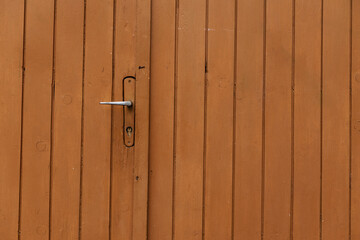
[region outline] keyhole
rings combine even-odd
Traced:
[[[132,127],[127,127],[126,130],[128,136],[130,137],[132,133]]]

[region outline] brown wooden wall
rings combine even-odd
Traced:
[[[262,240],[332,240],[360,240],[360,0],[151,0],[151,59],[148,221],[147,233],[150,240],[225,240],[229,239]],[[85,240],[132,239],[132,216],[129,209],[133,207],[132,187],[134,165],[115,156],[133,153],[123,146],[118,134],[122,129],[113,121],[122,117],[108,108],[98,108],[98,101],[111,98],[119,90],[114,79],[135,67],[132,51],[134,47],[133,38],[136,5],[134,0],[0,0],[0,239],[8,240],[79,239]]]
[[[326,240],[360,239],[360,119],[360,1],[340,0],[236,0],[232,1],[216,0],[195,1],[191,0],[170,1],[166,0],[153,0],[152,13],[150,159],[149,222],[149,239],[247,239],[281,240],[286,239]]]

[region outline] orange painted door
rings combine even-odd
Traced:
[[[360,234],[360,0],[0,0],[0,240],[273,240],[359,240]],[[98,103],[115,101],[132,101],[131,107]]]
[[[60,0],[28,0],[24,1],[0,0],[0,108],[0,239],[42,240],[47,239],[70,240],[145,239],[147,231],[147,210],[149,110],[150,32],[150,1],[146,0]],[[132,107],[100,105],[100,101],[118,101],[132,100]]]

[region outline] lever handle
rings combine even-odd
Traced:
[[[131,107],[133,105],[132,101],[115,101],[111,102],[100,102],[100,104],[107,105],[117,105]]]

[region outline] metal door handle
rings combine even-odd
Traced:
[[[115,101],[111,102],[100,102],[100,104],[107,105],[118,105],[130,107],[133,105],[132,101]]]
[[[135,99],[136,79],[132,76],[128,76],[123,79],[119,79],[122,83],[122,96],[120,96],[120,91],[116,92],[119,93],[113,98],[118,99],[127,100],[125,101],[118,101],[100,102],[100,104],[105,105],[116,105],[125,106],[124,109],[119,109],[115,110],[119,113],[122,112],[123,114],[122,123],[123,133],[123,142],[126,147],[133,147],[135,143],[135,131],[136,133],[135,124]]]

